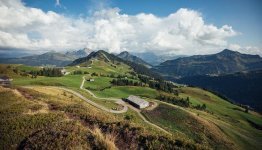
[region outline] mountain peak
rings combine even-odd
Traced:
[[[114,58],[118,58],[117,57],[111,54],[110,54],[103,50],[97,50],[99,51],[94,51],[89,54],[88,56],[77,59],[74,61],[72,62],[74,63],[69,64],[70,66],[89,63],[92,59],[101,60],[99,61],[109,62],[116,59]]]
[[[92,50],[88,48],[85,48],[81,49],[73,51],[69,51],[64,54],[69,55],[75,58],[78,58],[85,57],[91,53],[92,51]]]
[[[239,52],[227,49],[224,49],[224,50],[218,53],[219,54],[235,54],[239,53]]]
[[[116,56],[124,60],[128,60],[128,61],[143,65],[149,68],[152,66],[140,58],[129,53],[130,52],[124,51],[122,52]]]
[[[98,53],[108,53],[104,50],[99,50],[94,53],[100,54]]]
[[[119,54],[129,54],[129,52],[128,51],[124,51]]]
[[[130,56],[130,53],[126,51],[121,52],[119,55],[118,53],[118,57],[121,57],[122,58]]]

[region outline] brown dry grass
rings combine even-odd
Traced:
[[[104,135],[98,127],[95,127],[91,132],[95,138],[96,140],[99,144],[99,145],[108,150],[116,150],[117,148],[115,144],[115,142],[116,136],[112,134],[106,134]]]
[[[33,115],[41,113],[45,114],[43,113],[49,113],[50,111],[48,106],[49,105],[41,101],[37,101],[38,104],[41,105],[41,108],[37,110],[28,109],[28,112],[27,112],[23,114]]]

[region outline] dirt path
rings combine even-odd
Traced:
[[[141,110],[136,108],[131,105],[127,104],[127,103],[120,99],[114,98],[101,98],[96,96],[95,94],[88,90],[84,88],[83,87],[85,82],[85,78],[83,75],[82,80],[83,78],[81,85],[80,84],[80,89],[84,90],[86,91],[94,97],[98,99],[109,100],[115,100],[116,102],[117,103],[123,105],[124,107],[128,107],[138,113],[138,114],[143,121],[150,125],[155,127],[156,128],[157,128],[162,131],[170,135],[172,134],[159,126],[150,122],[141,114]]]
[[[94,93],[87,89],[83,88],[85,82],[85,78],[83,75],[82,80],[83,78],[81,85],[80,84],[80,89],[81,89],[87,92],[95,98],[103,100],[108,100],[119,101],[123,101],[121,99],[113,98],[105,98],[97,97]]]
[[[71,93],[75,95],[88,103],[102,110],[112,113],[117,113],[115,114],[123,113],[127,112],[128,109],[127,106],[123,106],[125,107],[123,109],[118,111],[119,110],[112,110],[107,108],[92,101],[88,99],[81,94],[77,92],[70,89],[65,88],[61,87],[50,87],[52,86],[48,87],[46,87],[52,89],[52,88],[54,89],[55,88],[63,90]],[[33,88],[33,86],[24,86],[27,88]]]
[[[62,87],[50,86],[46,87],[49,88],[56,88],[69,92],[73,94],[90,104],[98,108],[107,112],[118,114],[127,112],[128,108],[129,108],[133,110],[138,113],[138,114],[143,121],[148,124],[166,133],[167,134],[172,135],[172,134],[159,126],[150,122],[141,114],[141,110],[136,108],[129,104],[128,104],[121,99],[113,98],[101,98],[96,96],[95,94],[88,90],[84,88],[83,87],[85,82],[85,78],[83,75],[82,79],[83,79],[81,83],[80,88],[81,89],[87,92],[95,98],[104,100],[108,100],[115,101],[115,103],[122,105],[123,105],[123,109],[118,111],[119,110],[112,110],[107,108],[88,99],[81,94],[73,90]],[[33,88],[33,86],[25,86],[23,87],[29,88]]]

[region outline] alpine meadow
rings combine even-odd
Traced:
[[[177,0],[150,1],[128,0],[123,1],[115,0],[73,0],[47,0],[43,1],[21,0],[0,0],[0,149],[7,150],[19,149],[60,150],[64,149],[75,150],[81,149],[110,150],[150,149],[165,150],[173,149],[200,150],[212,149],[221,150],[259,150],[262,146],[262,44],[262,29],[262,1],[258,0],[185,1]]]

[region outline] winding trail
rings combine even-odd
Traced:
[[[105,98],[97,97],[94,93],[87,89],[83,87],[85,82],[85,78],[83,75],[82,80],[82,82],[80,86],[80,90],[81,89],[87,92],[95,98],[105,100],[106,100],[120,101],[125,102],[121,100],[122,99],[112,98]]]
[[[62,87],[53,86],[49,86],[45,88],[56,89],[60,89],[68,92],[71,93],[85,101],[93,106],[97,107],[98,108],[107,112],[118,114],[127,112],[128,108],[127,106],[123,106],[125,107],[121,110],[115,110],[109,109],[101,105],[96,103],[91,100],[88,99],[81,94],[73,90]],[[26,88],[32,88],[33,90],[34,86],[22,86]],[[117,103],[123,105],[123,104],[116,102]]]
[[[73,90],[67,88],[54,86],[49,86],[45,88],[55,89],[54,88],[63,90],[73,94],[90,104],[98,108],[107,112],[118,114],[127,112],[128,108],[129,108],[135,111],[140,117],[144,122],[162,131],[167,134],[172,135],[172,134],[164,129],[157,125],[152,123],[145,118],[141,113],[141,110],[136,108],[129,104],[125,102],[121,99],[113,98],[101,98],[96,96],[95,94],[88,90],[84,88],[83,87],[85,82],[85,78],[83,75],[82,79],[83,79],[80,86],[80,89],[85,91],[87,92],[95,98],[98,99],[107,100],[116,101],[114,102],[123,106],[123,109],[121,110],[115,110],[109,109],[101,105],[96,103],[93,101],[88,99],[81,94]],[[22,87],[29,88],[34,88],[34,86],[24,86]]]
[[[115,110],[109,109],[103,106],[96,103],[91,100],[88,99],[81,94],[77,92],[70,89],[65,88],[61,87],[55,87],[63,90],[64,90],[73,94],[77,96],[90,104],[102,110],[112,113],[117,113],[115,114],[123,113],[127,112],[128,108],[127,106],[123,105],[124,106],[122,110]],[[122,106],[121,102],[116,102],[117,104],[121,104]]]
[[[115,102],[124,106],[124,107],[128,107],[138,113],[138,114],[143,121],[148,124],[166,133],[167,134],[172,135],[172,134],[164,129],[157,125],[152,123],[145,118],[141,113],[141,110],[136,108],[131,105],[128,104],[121,99],[113,98],[102,98],[98,97],[92,92],[91,91],[84,88],[83,87],[85,82],[85,78],[83,75],[82,80],[83,78],[81,85],[80,84],[80,89],[87,91],[89,94],[98,99],[107,100],[112,100],[117,101]]]

